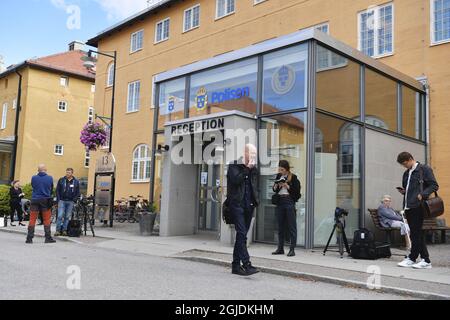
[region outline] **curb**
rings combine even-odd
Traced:
[[[84,242],[75,240],[79,238],[63,237],[55,237],[53,236],[55,240],[60,241],[77,243],[78,244],[85,244]],[[16,230],[6,229],[0,228],[0,232],[10,233],[17,234],[21,234],[25,236],[27,235],[27,232],[19,231],[21,230]],[[40,233],[35,233],[34,237],[43,238],[45,237],[45,235]],[[113,239],[115,238],[103,237],[99,236],[95,236],[95,238],[102,239]]]
[[[322,282],[344,286],[351,286],[355,288],[367,290],[379,293],[386,293],[422,299],[433,300],[450,300],[450,296],[435,293],[398,288],[386,286],[383,286],[379,289],[369,289],[366,283],[362,282],[315,274],[302,272],[298,272],[275,268],[270,268],[254,265],[258,267],[262,272],[270,274],[304,279],[305,280]],[[173,256],[173,258],[190,261],[212,264],[221,266],[230,267],[230,263],[223,260],[213,258],[189,256]]]

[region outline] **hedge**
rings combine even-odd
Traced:
[[[8,185],[0,185],[0,216],[2,217],[10,214],[10,196],[9,194],[10,190],[10,186]],[[32,193],[32,189],[31,184],[28,184],[24,186],[23,185],[22,190],[25,194],[25,199],[31,199]]]

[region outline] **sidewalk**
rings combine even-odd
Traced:
[[[272,245],[260,244],[252,244],[249,249],[253,264],[265,272],[298,278],[311,281],[322,281],[330,283],[367,289],[367,281],[373,274],[374,270],[379,272],[381,276],[381,291],[389,293],[406,295],[417,298],[434,299],[450,299],[450,245],[430,245],[429,249],[433,264],[433,270],[419,270],[400,268],[396,266],[397,262],[401,261],[403,252],[397,249],[392,249],[393,256],[389,259],[369,260],[355,260],[345,256],[342,260],[338,253],[328,251],[325,257],[320,249],[311,250],[297,249],[295,257],[275,256],[270,253],[276,248]],[[57,238],[58,240],[69,241],[105,249],[110,249],[170,258],[175,258],[221,265],[229,267],[232,259],[233,246],[220,243],[213,235],[199,235],[176,237],[160,237],[156,236],[144,237],[139,235],[139,224],[116,223],[113,229],[99,225],[95,226],[95,239],[89,232],[86,237],[76,238]],[[26,233],[26,227],[0,227],[0,231]],[[43,236],[43,227],[39,225],[36,229],[36,236]]]

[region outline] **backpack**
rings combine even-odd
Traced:
[[[81,220],[77,219],[71,219],[71,220],[68,225],[68,236],[71,237],[80,237],[82,233],[82,225]]]
[[[391,256],[390,245],[382,243],[376,243],[375,241],[374,234],[369,230],[365,228],[357,230],[354,233],[353,243],[351,247],[351,257],[355,259],[365,259],[374,260],[380,258],[388,258]]]

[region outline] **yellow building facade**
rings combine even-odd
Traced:
[[[80,59],[85,53],[81,51],[73,51],[56,55],[28,61],[12,67],[0,75],[0,101],[3,107],[3,116],[7,115],[2,123],[5,127],[0,130],[0,140],[4,143],[9,141],[13,144],[18,104],[18,92],[19,76],[16,72],[22,75],[20,111],[17,133],[18,137],[16,162],[14,175],[12,178],[10,168],[13,150],[12,145],[7,152],[2,153],[2,183],[8,183],[12,180],[20,180],[23,185],[30,183],[32,177],[37,171],[37,167],[41,162],[47,165],[48,173],[56,179],[65,175],[66,168],[70,167],[74,169],[76,177],[86,179],[88,175],[89,157],[80,141],[80,133],[83,127],[89,120],[94,121],[95,114],[93,108],[95,86],[94,81],[94,74],[89,74],[82,69],[83,63]]]
[[[450,151],[450,144],[446,138],[450,132],[450,113],[447,108],[450,97],[450,65],[447,60],[450,54],[450,43],[434,41],[432,32],[436,2],[428,0],[401,0],[387,1],[349,0],[336,1],[320,0],[303,1],[297,0],[236,0],[232,11],[219,18],[218,2],[212,0],[182,1],[162,1],[158,6],[151,8],[89,40],[88,44],[98,47],[99,51],[117,51],[116,100],[113,130],[113,152],[117,161],[116,199],[137,194],[149,197],[150,179],[133,179],[133,159],[137,146],[146,145],[151,149],[153,133],[153,113],[155,94],[152,81],[155,75],[199,61],[211,58],[307,28],[325,26],[330,35],[356,49],[361,49],[360,30],[364,12],[371,12],[378,6],[390,5],[392,20],[392,47],[387,54],[374,55],[379,61],[413,78],[425,80],[429,88],[429,131],[428,160],[433,168],[441,188],[440,194],[446,202],[450,202],[450,171],[446,165],[446,158]],[[97,114],[110,115],[111,89],[107,84],[111,61],[100,56],[97,66],[95,103]],[[353,90],[358,87],[350,85],[359,74],[349,65],[341,83],[330,82],[325,75],[317,75],[319,96],[317,105],[339,100],[339,92],[332,89]],[[396,102],[396,85],[385,82],[367,93],[370,97],[366,103],[366,108],[376,114],[378,107]],[[199,25],[186,32],[185,12],[199,5]],[[137,81],[140,85],[138,109],[126,110],[129,105],[129,85]],[[344,116],[352,118],[352,108],[360,102],[340,102],[349,109],[340,109]],[[389,113],[396,109],[386,108],[384,125],[395,129],[398,123],[391,123]],[[405,90],[402,94],[405,102],[414,100],[414,95]],[[376,83],[376,76],[367,71],[366,83]],[[94,167],[89,170],[90,192],[93,187]],[[406,129],[414,117],[404,118],[402,124]],[[141,44],[135,51],[137,35]],[[169,34],[166,40],[164,32],[168,25]],[[377,17],[383,11],[375,9]],[[405,134],[414,137],[414,131]],[[391,157],[394,162],[396,155]]]

